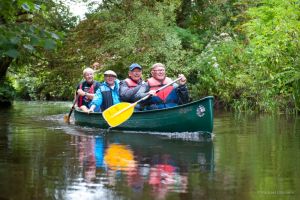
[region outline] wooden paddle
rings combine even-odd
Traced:
[[[115,127],[123,123],[130,118],[134,111],[134,109],[135,105],[151,96],[151,94],[148,94],[148,95],[133,103],[123,102],[116,104],[112,106],[107,109],[102,113],[103,117],[109,125],[111,127]],[[182,78],[183,77],[180,77],[166,85],[156,90],[155,93],[157,93],[162,90],[166,88]]]
[[[64,116],[64,119],[65,123],[70,123],[70,117],[72,113],[75,108],[75,106],[77,102],[78,98],[78,94],[76,94],[73,105],[72,106],[69,112],[69,114]]]

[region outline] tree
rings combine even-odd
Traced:
[[[38,51],[42,48],[48,50],[54,49],[56,45],[60,40],[60,38],[56,33],[49,31],[45,30],[44,27],[38,25],[33,23],[33,19],[35,15],[42,15],[45,8],[43,4],[37,4],[32,0],[20,0],[16,1],[12,0],[2,0],[0,3],[1,12],[0,17],[0,80],[4,80],[6,73],[8,68],[14,60],[28,54],[31,55]]]
[[[300,60],[298,54],[300,50],[299,36],[300,34],[300,24],[299,20],[300,14],[299,10],[300,6],[299,1],[289,0],[285,1],[277,0],[261,0],[259,4],[249,9],[246,13],[248,20],[242,27],[248,39],[247,51],[251,53],[250,67],[250,72],[256,79],[253,84],[257,96],[256,100],[261,108],[265,110],[277,108],[286,110],[295,108],[300,110]]]
[[[70,34],[64,45],[65,49],[61,54],[61,59],[56,59],[60,62],[68,65],[69,69],[80,70],[83,66],[91,64],[95,59],[106,67],[116,70],[120,75],[120,79],[126,76],[129,64],[137,62],[144,66],[145,71],[155,62],[162,62],[169,66],[168,72],[172,75],[178,71],[180,65],[184,62],[183,57],[186,52],[182,49],[181,42],[176,32],[175,10],[179,4],[173,1],[104,1],[97,11],[88,15],[86,20],[83,20]]]
[[[41,91],[46,85],[44,84],[51,70],[52,60],[56,52],[57,48],[61,46],[64,34],[76,25],[78,19],[71,14],[68,7],[61,1],[31,0],[23,0],[15,1],[5,0],[0,2],[0,8],[5,12],[1,12],[0,16],[1,21],[0,26],[0,53],[1,57],[0,64],[0,75],[2,83],[9,68],[12,73],[13,71],[16,81],[23,84],[19,84],[26,93],[30,92],[30,88],[35,88],[36,92]],[[8,99],[4,96],[10,96],[6,93],[5,95],[0,94],[0,99]],[[32,81],[26,77],[31,77]]]

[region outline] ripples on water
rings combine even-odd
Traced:
[[[154,198],[164,198],[169,194],[188,194],[188,172],[187,167],[192,166],[190,170],[201,171],[207,173],[213,172],[213,152],[211,138],[202,133],[186,133],[132,132],[128,131],[124,132],[110,131],[93,128],[61,125],[54,128],[59,129],[72,136],[76,136],[75,140],[70,144],[78,148],[79,154],[80,165],[83,171],[81,177],[74,180],[74,186],[68,188],[65,198],[71,198],[77,195],[82,195],[88,193],[86,197],[113,199],[132,198],[139,193],[140,197],[137,199]],[[59,122],[61,117],[55,116],[50,116],[51,120],[57,118]],[[193,159],[192,163],[184,163],[189,159]],[[129,188],[132,194],[126,194]],[[185,143],[185,141],[190,141],[190,143]],[[100,193],[96,192],[101,189]],[[104,192],[101,190],[109,190]]]
[[[110,131],[92,128],[75,126],[72,120],[70,125],[64,123],[63,118],[69,111],[71,104],[62,102],[17,102],[12,109],[1,109],[0,117],[0,199],[134,199],[283,199],[298,199],[300,184],[299,168],[300,142],[299,135],[300,131],[299,118],[295,117],[288,118],[259,115],[254,116],[236,116],[229,113],[216,115],[214,126],[214,137],[210,138],[201,133],[164,133],[128,132]]]

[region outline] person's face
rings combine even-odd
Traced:
[[[158,80],[164,80],[165,78],[165,68],[163,67],[156,67],[152,69],[151,73],[152,77],[153,77]]]
[[[115,79],[116,81],[116,77],[112,75],[105,75],[104,78],[105,78],[105,82],[110,86],[113,86],[114,84]]]
[[[140,80],[142,75],[142,70],[138,68],[135,68],[135,69],[129,72],[129,76],[132,80],[136,81],[136,82]]]
[[[89,72],[89,71],[85,73],[84,76],[85,80],[89,83],[93,82],[94,74],[93,72]]]

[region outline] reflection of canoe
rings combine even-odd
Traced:
[[[141,162],[149,164],[174,164],[179,167],[184,166],[199,166],[201,170],[208,171],[213,171],[214,167],[214,148],[213,141],[208,139],[207,141],[199,142],[179,140],[167,139],[161,136],[157,136],[150,134],[128,133],[121,133],[115,132],[111,134],[107,134],[105,138],[109,144],[113,143],[118,142],[118,143],[130,146],[135,155],[135,158],[139,160],[138,162]],[[164,162],[167,155],[174,162],[168,163]],[[182,133],[185,134],[190,134],[188,133]]]
[[[198,131],[207,132],[211,133],[213,129],[213,97],[209,96],[202,99],[183,105],[171,108],[165,109],[148,111],[138,112],[134,113],[129,120],[119,126],[118,126],[113,129],[120,130],[148,131],[171,132],[194,132]],[[108,125],[103,118],[101,113],[92,113],[88,114],[77,110],[76,109],[74,113],[75,119],[75,123],[79,125],[96,127],[103,128],[108,128]]]

